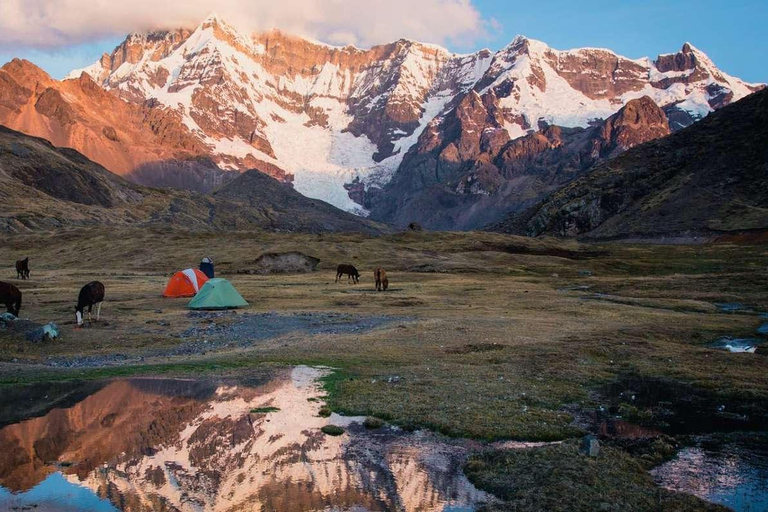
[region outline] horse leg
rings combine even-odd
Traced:
[[[102,304],[102,302],[99,302],[97,306],[97,322],[99,321],[100,317],[100,311]]]
[[[94,305],[89,305],[88,311],[89,317],[89,324],[93,323],[92,322],[92,306]]]

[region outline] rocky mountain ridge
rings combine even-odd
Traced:
[[[527,211],[513,215],[494,227],[495,230],[532,236],[547,235],[593,239],[705,239],[727,235],[749,236],[768,230],[768,104],[768,89],[751,95],[672,135],[643,144],[610,161],[597,166],[594,170],[553,193]]]

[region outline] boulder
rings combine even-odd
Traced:
[[[599,456],[600,452],[600,444],[598,440],[595,436],[591,435],[587,435],[582,439],[579,450],[581,454],[591,457],[595,457]]]
[[[27,332],[26,337],[29,341],[36,342],[43,342],[55,340],[59,337],[59,330],[55,323],[51,322],[47,324]]]
[[[258,257],[254,262],[255,268],[246,271],[246,273],[257,274],[299,273],[307,273],[315,271],[320,259],[307,255],[303,253],[294,251],[295,252],[277,253],[265,253]]]

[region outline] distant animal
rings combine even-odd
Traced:
[[[386,270],[380,267],[374,271],[375,285],[377,291],[387,291],[389,282],[387,275]]]
[[[10,283],[0,282],[0,303],[5,304],[8,312],[17,317],[19,316],[22,300],[22,294],[18,288]]]
[[[353,284],[358,284],[360,275],[356,268],[353,265],[342,264],[337,267],[336,279],[336,283],[338,283],[343,275],[348,275],[348,282],[351,278]]]
[[[100,317],[100,309],[105,296],[105,287],[101,282],[93,281],[84,286],[79,293],[77,306],[75,307],[77,326],[83,326],[83,311],[88,307],[89,319],[89,323],[92,323],[91,313],[94,305],[97,305],[97,322]]]
[[[422,231],[423,228],[422,227],[419,223],[413,222],[412,222],[408,225],[408,229],[412,231]]]
[[[16,261],[17,279],[29,279],[30,274],[29,265],[29,256],[23,260]]]

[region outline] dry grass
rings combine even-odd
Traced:
[[[0,261],[11,277],[13,260],[30,255],[33,280],[17,283],[25,294],[22,315],[40,323],[55,321],[62,327],[62,340],[38,345],[0,332],[0,378],[7,384],[50,378],[175,371],[227,372],[271,362],[325,364],[340,369],[328,380],[331,407],[338,411],[378,417],[405,425],[426,425],[450,434],[489,438],[556,439],[578,434],[562,405],[588,401],[588,391],[628,372],[683,380],[718,393],[768,402],[768,383],[762,358],[710,350],[704,345],[721,335],[753,332],[760,320],[754,315],[723,314],[714,302],[741,302],[768,310],[764,292],[768,259],[765,248],[733,245],[698,247],[607,246],[598,248],[480,233],[413,233],[381,236],[244,233],[197,234],[128,230],[90,230],[13,237],[0,247]],[[160,298],[166,279],[176,270],[195,265],[204,254],[215,258],[218,272],[231,280],[251,305],[249,312],[338,312],[399,317],[397,321],[372,331],[356,334],[281,337],[260,342],[249,348],[178,358],[147,359],[141,367],[63,370],[31,364],[10,364],[14,359],[42,363],[50,356],[133,353],[180,344],[179,335],[198,321],[187,316],[186,301]],[[258,276],[237,274],[264,252],[301,251],[321,259],[318,272],[307,275]],[[73,308],[79,287],[96,278],[107,287],[107,300],[102,310],[103,324],[75,332]],[[334,283],[334,267],[341,262],[356,265],[363,275],[359,286]],[[379,265],[389,270],[391,286],[387,293],[375,293],[372,270]],[[570,286],[591,286],[587,291],[558,291]],[[437,272],[423,273],[408,270],[427,265]],[[611,294],[594,300],[584,299],[595,292]]]

